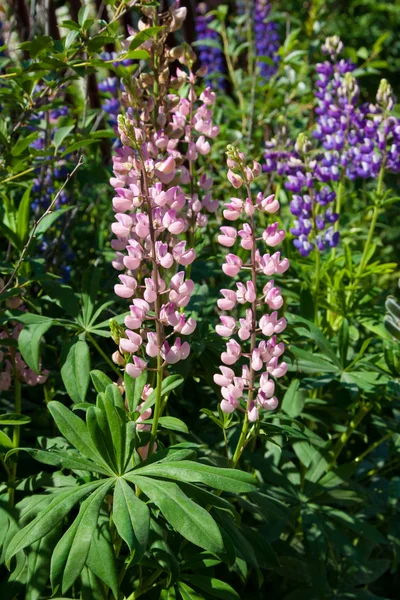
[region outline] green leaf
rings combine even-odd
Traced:
[[[189,586],[181,581],[179,581],[178,584],[178,588],[181,596],[183,600],[205,600],[203,596],[196,592]]]
[[[234,469],[220,468],[189,461],[183,460],[179,462],[157,464],[157,463],[145,466],[131,472],[127,478],[131,480],[136,476],[136,472],[141,476],[161,477],[185,482],[202,483],[219,490],[235,493],[243,493],[256,491],[256,482],[253,475]]]
[[[138,406],[141,402],[141,398],[143,391],[145,384],[146,386],[148,373],[145,369],[138,378],[134,379],[127,374],[125,370],[124,375],[124,381],[125,393],[128,404],[129,410],[131,413],[135,412]]]
[[[165,30],[165,27],[158,26],[154,26],[143,30],[136,35],[131,42],[129,46],[129,51],[135,50],[147,40],[151,38],[157,38],[159,32]]]
[[[101,371],[97,370],[93,370],[89,373],[96,391],[99,393],[105,391],[108,385],[112,385],[112,380],[106,375]]]
[[[66,346],[62,359],[61,376],[66,389],[73,402],[84,402],[89,384],[90,374],[90,353],[88,345],[84,340],[76,339]]]
[[[115,474],[119,471],[115,454],[115,449],[112,444],[112,436],[106,420],[105,413],[97,407],[91,407],[87,410],[86,417],[87,427],[92,443],[103,460]]]
[[[305,403],[306,395],[306,390],[299,391],[300,384],[300,380],[296,379],[293,379],[290,384],[283,398],[281,407],[283,411],[291,417],[295,418],[300,415],[303,409]]]
[[[85,22],[88,18],[90,13],[90,6],[88,5],[84,5],[79,9],[78,16],[78,23],[82,28]]]
[[[28,235],[29,227],[29,218],[31,201],[30,196],[31,191],[31,187],[28,187],[25,191],[20,202],[17,213],[17,234],[20,240],[22,246],[25,244]]]
[[[86,495],[94,491],[101,485],[103,485],[104,481],[97,481],[84,484],[75,489],[69,489],[65,492],[57,493],[54,499],[38,516],[12,538],[6,550],[5,560],[7,562],[16,554],[21,550],[29,546],[49,533],[70,511],[79,500]]]
[[[95,463],[79,456],[71,452],[63,450],[63,451],[51,449],[47,451],[29,448],[21,448],[15,449],[8,453],[7,457],[16,451],[25,451],[36,460],[44,464],[55,466],[62,468],[81,471],[86,470],[105,475],[109,475],[109,472],[99,466]]]
[[[136,565],[140,561],[146,549],[149,537],[150,517],[150,512],[146,504],[140,500],[127,482],[120,477],[117,481],[114,492],[113,513],[113,520],[119,534],[129,547],[130,551],[135,553],[134,557]]]
[[[159,423],[163,428],[183,433],[189,433],[187,425],[181,420],[174,417],[167,416],[159,418]]]
[[[301,371],[308,373],[338,373],[339,371],[338,367],[327,360],[321,354],[312,353],[292,345],[290,349],[295,358],[294,366]]]
[[[161,395],[164,396],[177,387],[181,385],[184,380],[180,375],[172,375],[165,378],[162,383]],[[143,412],[148,408],[154,405],[156,398],[156,389],[150,395],[144,404],[141,410]]]
[[[57,129],[54,135],[53,142],[55,149],[55,153],[56,153],[66,137],[72,132],[75,126],[76,125],[71,125],[67,126],[61,127]]]
[[[13,146],[11,152],[12,156],[16,157],[23,153],[26,148],[38,138],[39,132],[36,131],[28,135],[22,135]]]
[[[187,497],[176,484],[165,481],[152,480],[143,476],[135,475],[135,482],[139,487],[160,510],[168,523],[186,539],[194,544],[212,552],[218,554],[223,552],[223,543],[220,531],[214,520],[208,512]]]
[[[0,431],[0,451],[4,456],[8,450],[13,448],[13,443],[11,439],[2,431]]]
[[[56,546],[53,553],[51,563],[51,581],[53,589],[57,589],[61,584],[61,590],[63,594],[72,586],[82,570],[86,562],[88,556],[93,535],[96,530],[101,505],[108,490],[112,484],[112,480],[101,482],[101,486],[92,493],[82,504],[78,516],[70,527],[60,540]]]
[[[121,417],[113,401],[106,393],[102,399],[102,403],[104,408],[104,425],[110,433],[112,447],[114,447],[115,459],[119,473],[123,472],[125,461],[124,453],[125,451],[125,422]]]
[[[53,549],[60,535],[60,523],[56,527],[45,536],[33,544],[28,551],[27,570],[27,577],[26,600],[39,600],[47,584],[50,573],[50,561]]]
[[[234,589],[228,584],[215,578],[202,575],[185,575],[184,578],[188,583],[196,588],[199,588],[207,594],[222,600],[240,600],[240,597]]]
[[[115,556],[109,526],[109,519],[108,512],[100,516],[99,523],[92,537],[87,561],[87,565],[92,572],[112,590],[115,598],[118,598],[118,577]]]
[[[91,459],[96,463],[105,464],[95,449],[92,442],[85,422],[63,405],[56,401],[51,401],[48,405],[49,410],[58,428],[62,434],[83,456]],[[108,466],[106,465],[107,472],[110,472]]]
[[[91,267],[85,271],[82,281],[82,291],[81,295],[82,305],[82,319],[84,327],[89,327],[91,324],[91,320],[95,307],[97,293],[99,289],[101,272],[97,267]]]
[[[31,422],[31,418],[29,416],[23,415],[19,413],[7,413],[5,414],[1,414],[0,417],[0,425],[23,425],[27,424]]]
[[[339,352],[342,364],[344,366],[346,365],[347,355],[349,344],[349,324],[348,320],[344,317],[338,336],[338,344]]]
[[[43,335],[50,329],[54,322],[55,321],[46,319],[46,321],[35,325],[26,326],[22,329],[18,338],[18,347],[24,360],[31,369],[37,373],[40,373],[39,362],[40,341]]]
[[[67,206],[69,207],[56,208],[58,209],[46,215],[40,222],[35,232],[35,236],[39,236],[44,234],[54,223],[57,219],[68,211],[72,210],[73,206]]]

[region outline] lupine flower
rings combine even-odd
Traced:
[[[285,184],[286,188],[293,192],[290,208],[291,212],[296,218],[290,231],[295,236],[294,245],[299,251],[301,255],[307,257],[314,248],[321,251],[327,248],[335,248],[339,242],[340,236],[339,231],[334,231],[333,224],[338,220],[339,216],[329,205],[336,199],[336,193],[328,185],[320,182],[317,172],[317,165],[316,160],[308,160],[307,153],[310,149],[310,144],[306,136],[300,134],[295,147],[298,156],[302,155],[302,160],[299,159],[298,170],[295,175],[290,176]]]
[[[352,180],[359,178],[365,179],[377,177],[382,166],[394,172],[400,172],[400,120],[387,114],[393,109],[395,101],[391,87],[386,80],[382,80],[376,99],[376,104],[368,103],[358,104],[359,94],[358,82],[352,74],[356,66],[349,61],[338,58],[344,47],[337,35],[327,39],[321,50],[330,58],[322,63],[317,64],[316,98],[318,103],[315,111],[317,115],[316,127],[313,133],[314,137],[322,144],[324,154],[318,165],[318,175],[323,182],[337,181],[342,173]]]
[[[186,338],[192,334],[196,326],[195,320],[186,316],[183,309],[188,305],[194,289],[194,282],[185,274],[197,255],[190,244],[194,228],[206,224],[207,216],[201,212],[215,210],[210,193],[212,182],[204,173],[198,178],[196,161],[210,151],[210,140],[218,134],[218,128],[212,124],[212,108],[216,95],[207,87],[198,99],[194,89],[196,78],[190,68],[196,58],[178,50],[174,57],[189,68],[189,74],[177,67],[176,76],[167,81],[169,53],[158,55],[163,70],[165,101],[161,102],[156,123],[149,117],[154,106],[152,93],[143,92],[141,81],[149,76],[144,73],[137,79],[138,93],[132,96],[125,90],[122,95],[122,105],[128,107],[126,116],[118,116],[118,130],[122,144],[113,158],[114,177],[110,181],[116,194],[112,201],[116,219],[111,228],[116,238],[111,243],[117,254],[112,264],[119,273],[114,290],[118,296],[129,301],[129,314],[125,319],[126,332],[119,340],[119,353],[114,357],[117,364],[125,363],[125,371],[135,379],[157,358],[157,366],[176,363],[187,358],[190,352],[190,345]],[[176,2],[170,9],[174,28],[181,21],[183,13]],[[177,88],[189,82],[188,98],[167,92],[172,87]],[[156,51],[152,40],[148,40],[145,47],[150,53]]]
[[[225,350],[221,355],[220,373],[214,375],[214,382],[220,386],[222,395],[221,408],[225,413],[231,413],[240,407],[245,406],[247,419],[252,422],[258,420],[260,410],[272,410],[277,407],[278,401],[275,396],[275,379],[284,375],[287,369],[286,362],[279,362],[285,346],[277,341],[276,334],[280,333],[286,328],[286,320],[278,315],[278,310],[284,305],[280,289],[273,280],[266,281],[265,270],[271,275],[284,273],[290,265],[286,258],[281,259],[280,253],[262,255],[257,232],[257,219],[261,212],[266,217],[271,209],[275,213],[279,208],[279,202],[272,196],[264,198],[259,194],[253,201],[250,183],[261,173],[261,166],[256,163],[250,167],[245,165],[245,156],[232,147],[228,147],[228,165],[230,172],[229,179],[235,182],[234,189],[240,189],[235,183],[240,179],[245,190],[246,199],[232,198],[229,203],[228,216],[232,222],[232,209],[235,214],[235,220],[244,219],[235,234],[236,228],[231,226],[221,226],[222,235],[218,237],[223,246],[231,247],[240,242],[248,257],[245,263],[235,254],[227,253],[224,272],[231,277],[235,277],[241,272],[241,280],[235,283],[236,291],[229,289],[221,289],[222,298],[216,302],[221,311],[230,311],[243,304],[244,311],[243,318],[222,314],[216,329],[217,334],[228,339]],[[283,240],[285,233],[276,222],[266,228],[262,237],[262,246],[274,245]],[[268,340],[260,339],[260,334],[266,336]],[[249,279],[244,279],[249,273]]]
[[[261,77],[268,78],[276,73],[279,61],[279,57],[277,53],[280,47],[280,43],[277,24],[269,19],[271,8],[271,4],[266,0],[255,0],[254,17],[254,29],[256,56],[269,58],[274,63],[271,65],[261,61],[257,63],[259,67]]]
[[[223,90],[226,88],[226,81],[224,75],[226,70],[224,57],[222,49],[204,44],[198,45],[199,56],[198,56],[201,66],[207,68],[207,74],[205,78],[206,84],[213,88]],[[213,19],[211,15],[206,15],[207,7],[205,3],[201,2],[197,7],[197,14],[195,20],[196,39],[199,41],[204,40],[210,40],[214,42],[218,42],[220,38],[219,34],[208,26]]]

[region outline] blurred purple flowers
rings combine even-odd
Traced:
[[[207,74],[204,78],[206,85],[216,89],[222,90],[226,88],[226,82],[224,77],[225,69],[225,61],[222,49],[213,45],[208,45],[208,41],[217,45],[219,41],[219,34],[213,29],[208,26],[214,18],[210,15],[206,15],[207,7],[205,3],[200,3],[197,8],[197,14],[195,22],[196,37],[197,41],[205,40],[205,44],[199,44],[197,48],[198,52],[198,58],[202,67],[207,67]]]
[[[280,45],[277,23],[268,19],[271,11],[271,4],[266,0],[255,0],[254,13],[253,19],[254,25],[254,31],[256,54],[257,57],[264,57],[272,61],[272,65],[262,61],[257,61],[260,71],[260,75],[265,78],[269,78],[276,73],[279,60],[278,52]]]

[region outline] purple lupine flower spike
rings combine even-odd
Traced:
[[[226,81],[224,77],[225,69],[225,61],[222,49],[202,44],[198,46],[198,56],[201,66],[207,67],[207,74],[204,79],[207,86],[217,89],[224,90],[226,87]],[[197,14],[195,24],[196,36],[197,40],[210,40],[219,42],[219,34],[208,26],[212,20],[212,16],[206,15],[207,7],[205,3],[200,3],[197,8]]]
[[[276,73],[279,60],[278,52],[280,45],[278,30],[278,26],[275,22],[268,20],[271,10],[271,4],[266,0],[256,0],[254,14],[254,30],[256,53],[256,57],[266,57],[272,60],[274,64],[271,65],[261,61],[256,62],[260,70],[260,75],[265,78],[269,78]]]

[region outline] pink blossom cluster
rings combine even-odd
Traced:
[[[282,275],[289,267],[289,261],[281,256],[280,251],[270,251],[285,239],[285,231],[279,227],[278,222],[274,222],[258,233],[257,216],[269,217],[279,211],[279,201],[272,195],[265,198],[259,192],[253,200],[250,183],[261,174],[261,166],[256,162],[246,167],[244,154],[228,146],[228,178],[235,189],[244,187],[247,197],[243,199],[234,197],[225,204],[223,215],[226,220],[232,222],[241,220],[239,227],[230,225],[222,226],[218,241],[224,247],[231,248],[238,245],[247,252],[247,260],[243,259],[243,252],[226,254],[222,269],[226,275],[233,278],[240,277],[240,281],[235,282],[235,289],[221,289],[222,298],[217,301],[219,309],[225,312],[234,311],[234,315],[220,315],[220,323],[216,328],[217,334],[228,339],[225,350],[221,355],[220,373],[214,375],[214,382],[220,386],[222,395],[221,408],[226,413],[231,413],[241,407],[241,399],[245,399],[247,417],[252,423],[258,419],[260,409],[273,410],[279,405],[275,393],[275,379],[284,376],[288,365],[280,359],[284,351],[284,344],[276,338],[286,328],[286,319],[278,314],[284,303],[281,291],[272,278],[266,282],[264,276]],[[239,310],[242,304],[243,312]]]
[[[119,281],[114,288],[117,295],[130,301],[129,314],[125,319],[126,335],[119,340],[119,352],[112,357],[117,364],[126,365],[126,373],[135,378],[139,376],[152,358],[161,357],[163,364],[174,364],[187,358],[190,352],[189,343],[183,339],[193,333],[197,322],[192,318],[187,318],[184,312],[194,288],[194,282],[184,274],[197,256],[192,245],[194,228],[207,224],[207,213],[216,211],[219,203],[211,198],[212,181],[205,173],[199,174],[196,163],[200,157],[210,153],[210,142],[220,131],[212,122],[212,108],[216,96],[208,87],[197,97],[194,86],[197,77],[178,68],[175,77],[168,81],[172,87],[179,88],[189,82],[188,97],[169,92],[166,83],[168,67],[164,71],[161,89],[165,89],[165,96],[156,104],[152,93],[153,77],[142,78],[145,85],[134,94],[124,93],[123,101],[127,109],[126,116],[118,118],[118,129],[123,146],[117,152],[113,159],[114,176],[110,182],[116,192],[112,202],[116,217],[111,229],[116,237],[111,243],[116,255],[112,265],[120,272]],[[188,64],[187,56],[183,53],[168,54],[169,59]]]
[[[14,321],[10,326],[4,328],[0,333],[0,391],[6,391],[10,389],[15,373],[21,381],[31,386],[45,383],[48,377],[48,370],[43,370],[38,374],[27,366],[20,353],[15,351],[15,348],[9,345],[2,345],[1,340],[5,340],[12,339],[17,341],[23,326],[22,324]],[[16,297],[7,302],[9,308],[15,309],[24,310],[23,302],[21,298]]]

